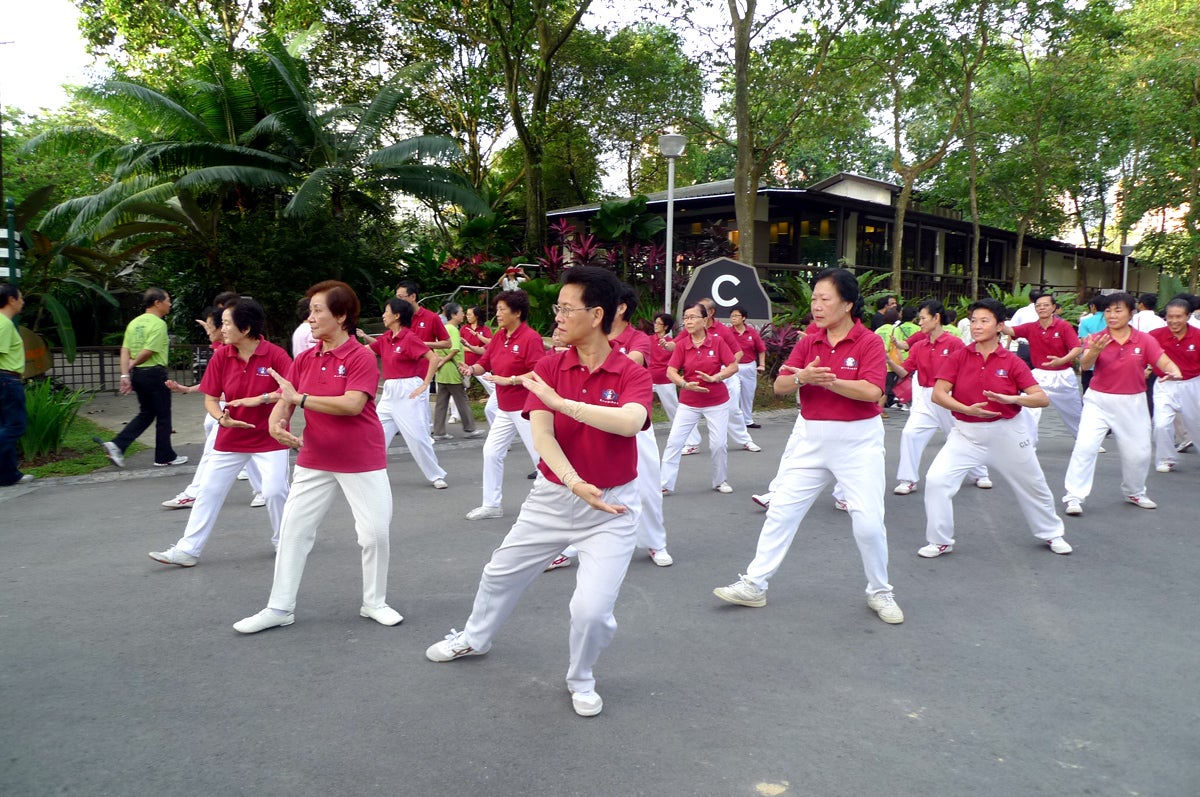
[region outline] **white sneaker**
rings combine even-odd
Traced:
[[[576,692],[572,693],[572,703],[574,711],[577,715],[586,717],[598,715],[603,710],[603,702],[600,696],[593,691],[589,692]]]
[[[839,499],[834,499],[834,508],[840,511],[848,512],[849,508],[847,502]]]
[[[465,641],[463,633],[452,629],[445,639],[434,644],[426,650],[426,656],[430,661],[439,662],[448,662],[462,657],[483,655],[487,653],[491,646],[478,650],[473,648]]]
[[[928,544],[918,550],[918,556],[925,558],[934,558],[953,551],[953,545],[942,545]]]
[[[1171,462],[1161,462],[1156,467],[1156,471],[1159,473],[1169,473],[1175,471],[1175,463]]]
[[[294,614],[290,612],[279,614],[269,608],[265,608],[252,616],[242,619],[233,625],[234,630],[243,634],[250,634],[276,627],[285,627],[294,623]]]
[[[181,455],[170,461],[161,463],[157,462],[153,463],[155,467],[165,467],[182,465],[188,463],[188,457]]]
[[[1129,503],[1144,509],[1157,509],[1157,504],[1146,496],[1142,495],[1140,496],[1127,496],[1125,500]]]
[[[981,477],[975,481],[975,486],[980,489],[992,489],[994,485],[991,479],[987,477]]]
[[[101,445],[109,459],[118,467],[124,468],[124,457],[122,452],[116,444],[110,441],[106,442],[101,441],[97,436],[92,439]]]
[[[682,451],[682,456],[686,456],[691,455],[698,454],[700,450],[699,446],[685,446]]]
[[[893,490],[894,495],[906,495],[910,494],[916,490],[916,482],[910,481],[900,481]]]
[[[649,549],[648,553],[654,564],[660,567],[666,567],[673,564],[673,559],[665,548],[663,549]]]
[[[403,617],[391,607],[386,605],[380,607],[370,608],[364,606],[360,607],[360,616],[366,618],[370,618],[383,625],[388,626],[394,626],[399,624],[403,621]]]
[[[191,508],[196,499],[187,495],[186,492],[182,492],[173,498],[163,502],[161,505],[168,508],[173,509]]]
[[[174,545],[162,552],[149,552],[149,557],[154,560],[163,564],[176,565],[183,567],[190,567],[195,566],[198,562],[198,557],[179,550]]]
[[[715,588],[712,593],[717,597],[728,602],[749,607],[765,607],[766,599],[765,590],[759,589],[746,581],[744,576],[740,576],[739,581],[727,586]]]
[[[1185,440],[1175,447],[1176,453],[1185,453],[1193,447],[1193,442],[1190,440]]]
[[[438,478],[433,481],[432,485],[435,489],[442,490],[448,488],[448,484],[443,478]]]
[[[249,475],[247,471],[243,468],[238,474],[236,478],[240,481],[245,481],[249,479]]]
[[[768,492],[768,493],[753,495],[751,497],[753,502],[763,508],[768,509],[774,493]]]
[[[1065,514],[1072,516],[1081,516],[1083,513],[1082,506],[1080,502],[1076,500],[1069,500],[1066,505]]]
[[[1053,553],[1063,555],[1070,554],[1074,549],[1067,543],[1063,537],[1058,537],[1046,542]]]
[[[545,567],[544,572],[548,572],[553,570],[572,566],[572,558],[566,555],[560,554]]]
[[[867,605],[885,622],[891,624],[898,624],[903,622],[905,616],[895,601],[893,593],[889,592],[875,593],[867,598]]]
[[[754,453],[761,452],[762,448],[752,441],[743,446],[744,450]]]
[[[733,489],[727,482],[723,482],[714,488],[715,491],[725,494],[733,493]]]
[[[1107,449],[1105,447],[1101,446],[1098,449],[1098,453],[1101,454],[1107,453]]]
[[[249,506],[253,508],[258,508],[266,506],[266,501],[265,497],[261,492],[257,492],[250,503]]]
[[[465,518],[472,521],[485,519],[498,518],[503,517],[503,511],[501,507],[487,506],[481,506],[472,510],[466,514]]]

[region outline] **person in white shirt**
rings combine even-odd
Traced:
[[[1167,326],[1165,321],[1156,314],[1157,300],[1157,294],[1151,293],[1142,293],[1137,298],[1137,311],[1130,320],[1129,326],[1139,331],[1147,333]],[[1151,371],[1146,378],[1148,407],[1152,418],[1154,413],[1154,385],[1157,380],[1156,375]]]
[[[300,325],[293,331],[291,347],[293,359],[317,344],[312,335],[311,329],[307,321],[310,313],[309,306],[309,299],[305,297],[298,302],[296,309],[297,316],[300,320]]]

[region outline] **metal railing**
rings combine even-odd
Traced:
[[[62,349],[51,349],[52,367],[45,376],[72,390],[83,390],[89,392],[118,392],[120,377],[120,346],[97,346],[93,347],[78,347],[74,361],[69,361]],[[169,368],[169,377],[184,384],[197,384],[202,377],[211,353],[210,347],[202,345],[173,345],[171,349],[173,362],[180,362],[180,351],[190,351],[190,363],[186,368]]]

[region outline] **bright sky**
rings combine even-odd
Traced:
[[[77,10],[69,0],[5,0],[0,36],[0,102],[6,108],[18,108],[27,112],[35,112],[43,108],[57,108],[66,102],[66,94],[61,87],[63,83],[80,84],[87,82],[86,70],[90,62],[76,28]]]

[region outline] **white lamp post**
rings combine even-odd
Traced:
[[[1129,264],[1129,258],[1135,249],[1134,245],[1127,244],[1121,246],[1121,253],[1123,257],[1123,268],[1121,288],[1122,292],[1127,292],[1127,284]]]
[[[687,141],[685,136],[677,134],[665,134],[659,136],[658,142],[661,154],[668,159],[667,219],[666,236],[665,277],[665,291],[664,312],[671,313],[671,298],[674,266],[673,259],[673,238],[674,216],[673,208],[674,198],[674,178],[675,160],[683,154]]]

